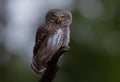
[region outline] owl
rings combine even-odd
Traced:
[[[51,9],[51,10],[47,12],[45,19],[45,23],[38,28],[36,34],[35,40],[35,44],[33,50],[33,57],[31,67],[33,73],[38,76],[41,77],[44,73],[46,71],[48,62],[51,61],[52,58],[57,51],[58,50],[62,47],[69,47],[68,45],[70,41],[70,25],[72,21],[72,16],[70,12],[66,10],[58,9]]]

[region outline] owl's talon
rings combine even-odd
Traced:
[[[68,46],[63,46],[59,49],[62,51],[69,51],[67,50],[72,49]]]
[[[67,46],[68,50],[71,50],[71,47],[69,46]]]

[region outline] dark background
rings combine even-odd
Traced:
[[[70,44],[71,48],[70,52],[65,54],[64,56],[60,61],[61,68],[60,69],[57,73],[56,77],[53,82],[120,82],[120,0],[65,0],[29,0],[0,0],[0,82],[37,82],[39,78],[35,77],[31,72],[29,68],[29,66],[32,60],[32,50],[34,43],[35,33],[38,26],[44,22],[44,18],[45,14],[49,9],[56,8],[60,8],[70,10],[73,16],[73,22],[71,26],[71,40]]]

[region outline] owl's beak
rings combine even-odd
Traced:
[[[60,22],[61,24],[61,19],[59,17],[57,20],[58,25]]]

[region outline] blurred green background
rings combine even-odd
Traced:
[[[120,0],[65,0],[56,1],[54,0],[0,0],[0,82],[37,82],[39,79],[32,74],[29,68],[32,58],[32,48],[34,44],[35,31],[36,31],[38,25],[44,22],[44,13],[46,13],[48,9],[55,8],[59,8],[66,9],[70,10],[73,16],[73,22],[71,26],[71,41],[70,43],[71,49],[69,53],[66,53],[61,61],[61,67],[59,71],[57,73],[55,78],[53,82],[120,82]]]

